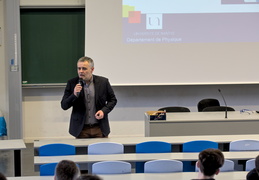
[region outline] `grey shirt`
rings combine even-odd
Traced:
[[[86,119],[85,124],[94,124],[98,123],[98,121],[95,117],[96,110],[95,101],[95,92],[93,78],[92,78],[89,84],[88,84],[84,82],[84,87],[85,99],[86,111],[88,112],[87,115]]]

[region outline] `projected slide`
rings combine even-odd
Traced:
[[[123,43],[193,43],[216,42],[259,42],[259,0],[123,0],[122,8],[123,24]]]

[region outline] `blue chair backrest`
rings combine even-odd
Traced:
[[[93,154],[91,155],[96,154],[120,154],[124,153],[124,145],[120,143],[110,142],[98,142],[100,143],[96,143],[90,144],[88,146],[88,154]]]
[[[204,140],[197,140],[195,141],[191,141],[183,143],[183,152],[200,152],[206,149],[211,148],[218,149],[218,143],[212,141]],[[184,172],[191,172],[195,171],[195,163],[190,161],[184,161],[183,164],[184,168],[183,169]]]
[[[225,159],[223,166],[220,168],[220,172],[225,172],[234,171],[234,161]]]
[[[172,150],[172,145],[169,143],[161,141],[148,141],[146,142],[141,142],[143,143],[136,144],[136,153],[164,153],[171,152]]]
[[[258,140],[254,140],[244,139],[245,140],[241,140],[231,141],[230,144],[229,151],[254,151],[259,150],[259,142]]]
[[[183,143],[183,152],[200,152],[206,149],[211,148],[218,149],[218,143],[212,141],[202,140],[197,140],[195,141],[191,141]]]
[[[44,145],[39,148],[39,156],[55,156],[70,155],[74,155],[76,154],[76,150],[75,146],[67,144],[57,143],[53,143],[55,144],[50,144]]]
[[[151,160],[153,161],[149,161],[144,164],[144,173],[167,173],[178,172],[182,172],[183,170],[183,163],[181,161],[175,160]]]
[[[54,176],[55,174],[55,170],[58,163],[50,163],[46,164],[40,165],[40,176]],[[76,164],[79,169],[80,169],[79,165],[77,164]]]
[[[98,162],[93,164],[92,169],[92,173],[95,174],[124,174],[131,173],[131,164],[127,162],[119,161],[101,161],[103,162]]]
[[[161,141],[146,141],[148,142],[144,142],[137,144],[136,145],[136,153],[165,153],[172,152],[172,145],[169,143]],[[144,163],[146,162],[136,162],[136,173],[144,173]]]
[[[40,176],[54,176],[55,172],[56,165],[59,163],[49,163],[47,164],[40,165]]]
[[[249,159],[251,160],[247,160],[246,163],[245,171],[250,171],[255,168],[255,159]]]

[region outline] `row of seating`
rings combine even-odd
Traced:
[[[39,147],[39,156],[48,156],[69,155],[76,155],[75,146],[70,145],[66,144],[50,144]],[[124,148],[123,144],[110,142],[101,142],[99,143],[93,143],[88,146],[88,154],[119,154],[124,153]],[[147,142],[140,143],[136,145],[136,153],[164,153],[172,151],[172,146],[170,143],[159,141],[149,141]],[[214,148],[218,149],[218,143],[211,141],[202,140],[193,141],[187,142],[183,144],[183,152],[199,152],[205,149],[210,148]],[[255,150],[259,150],[259,140],[238,140],[230,142],[230,151],[242,151]],[[183,161],[183,172],[190,171],[195,171],[195,165],[190,162]],[[144,171],[145,162],[136,162],[136,173],[140,173]],[[44,165],[40,166],[40,171],[44,171],[42,169]],[[50,167],[53,168],[54,164]],[[246,168],[248,169],[248,165]]]
[[[176,160],[162,159],[160,160],[156,160],[148,161],[144,163],[144,173],[166,173],[183,172],[183,162]],[[92,173],[95,174],[124,174],[131,173],[132,171],[132,167],[130,163],[122,161],[103,161],[101,162],[97,162],[92,165]],[[53,176],[54,174],[57,163],[48,163],[50,164],[45,164],[40,167],[40,176]],[[235,171],[234,166],[234,161],[226,159],[223,166],[220,169],[221,172],[226,172]],[[251,159],[251,160],[246,161],[246,167],[245,171],[249,171],[255,168],[255,159]],[[199,169],[196,165],[195,171],[198,173]]]
[[[163,159],[159,160],[154,160],[145,162],[144,167],[144,173],[168,173],[179,172],[183,172],[183,162],[176,160]],[[101,162],[98,162],[93,164],[93,173],[96,174],[120,174],[131,173],[131,164],[127,162],[119,161],[105,161]],[[235,171],[234,166],[234,161],[225,159],[224,164],[220,169],[221,172],[226,172]],[[249,171],[255,168],[255,159],[251,159],[251,160],[246,161],[246,167],[245,171]],[[196,165],[196,167],[195,171],[198,173],[199,169]]]
[[[198,112],[205,112],[222,111],[226,111],[224,110],[231,111],[235,111],[235,109],[231,107],[221,106],[218,100],[216,99],[210,98],[206,98],[208,99],[202,99],[202,100],[198,102],[197,106],[198,110]],[[190,109],[186,107],[178,106],[171,106],[169,107],[163,107],[158,109],[159,111],[174,112],[190,112]]]

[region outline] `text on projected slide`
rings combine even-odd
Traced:
[[[123,0],[123,15],[123,41],[126,43],[191,43],[214,42],[259,42],[259,25],[258,21],[259,17],[259,0]]]

